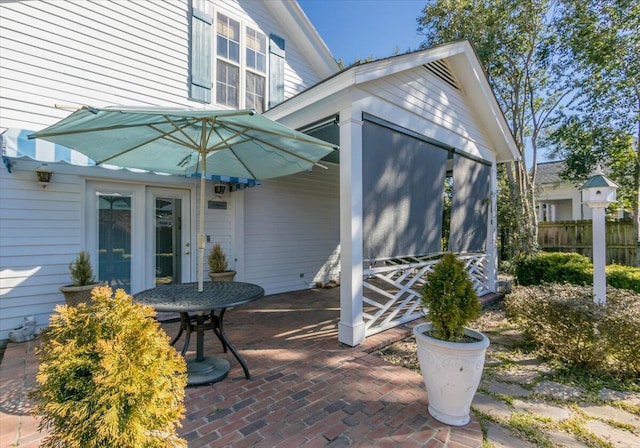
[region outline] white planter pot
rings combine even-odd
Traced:
[[[454,426],[464,426],[470,421],[470,406],[481,379],[484,363],[486,349],[489,345],[489,339],[480,332],[465,328],[465,334],[480,341],[472,343],[462,343],[443,341],[423,334],[432,330],[432,323],[424,323],[416,326],[413,330],[417,345],[418,358],[428,394],[429,404],[428,410],[433,417],[446,424]]]

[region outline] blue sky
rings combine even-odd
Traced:
[[[365,59],[372,55],[375,59],[391,56],[396,46],[402,54],[408,50],[415,50],[424,39],[417,32],[417,21],[426,0],[297,0],[300,5],[333,54],[336,59],[342,59],[346,66],[360,59]]]

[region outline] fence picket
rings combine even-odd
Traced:
[[[540,248],[545,251],[568,252],[573,252],[592,257],[592,220],[587,220],[574,221],[540,222],[538,226],[538,243]],[[614,221],[606,221],[607,264],[613,263],[631,266],[635,265],[636,247],[633,237],[633,221],[629,219],[622,219]]]

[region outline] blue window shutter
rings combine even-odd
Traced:
[[[285,40],[271,33],[270,38],[269,52],[270,50],[269,61],[270,70],[269,68],[269,106],[270,108],[284,101],[284,71],[285,49]]]
[[[189,94],[191,99],[207,103],[211,103],[212,79],[211,81],[212,63],[212,17],[207,13],[206,6],[206,0],[192,0],[191,9],[190,64]]]

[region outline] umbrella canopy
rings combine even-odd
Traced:
[[[262,180],[310,170],[319,160],[337,148],[331,144],[296,131],[269,119],[252,110],[221,110],[153,108],[98,108],[83,107],[57,123],[41,131],[33,133],[28,137],[42,139],[66,146],[86,155],[98,164],[108,164],[126,168],[135,168],[176,175],[201,175],[200,210],[198,238],[199,262],[198,278],[199,290],[202,291],[205,240],[204,231],[204,188],[206,175],[219,175]]]

